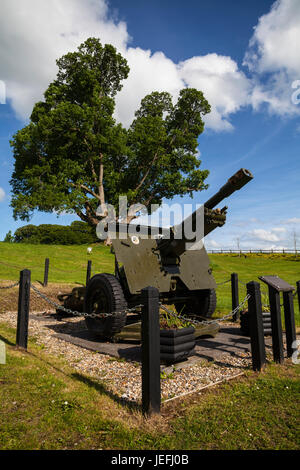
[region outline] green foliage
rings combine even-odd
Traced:
[[[189,327],[193,326],[193,323],[180,317],[181,316],[176,313],[176,311],[171,311],[168,307],[168,311],[161,309],[160,314],[160,328],[163,329],[180,329]]]
[[[14,236],[13,238],[12,232],[10,229],[9,231],[6,235],[3,241],[7,243],[12,243],[14,240]]]
[[[182,89],[176,105],[172,104],[171,94],[164,92],[154,92],[143,99],[128,133],[128,143],[132,152],[132,157],[129,165],[128,177],[132,183],[132,188],[136,185],[129,198],[131,203],[139,202],[147,206],[150,202],[154,204],[161,204],[163,197],[169,199],[177,195],[183,195],[188,193],[192,196],[193,191],[199,191],[207,188],[204,181],[208,175],[208,171],[199,169],[201,162],[197,157],[198,136],[203,132],[204,124],[201,117],[210,111],[210,107],[201,92],[195,89]]]
[[[86,223],[79,221],[74,221],[70,226],[66,226],[47,224],[42,224],[38,226],[32,225],[27,225],[16,230],[14,237],[14,241],[18,243],[45,244],[66,245],[93,243],[98,240],[94,229]]]
[[[177,103],[173,105],[170,93],[154,92],[144,98],[128,131],[113,119],[116,93],[121,90],[123,80],[127,78],[129,70],[126,60],[110,45],[103,46],[97,38],[90,38],[81,45],[76,52],[67,53],[57,61],[58,73],[56,78],[44,93],[44,101],[35,104],[29,124],[15,134],[11,142],[15,161],[14,170],[11,181],[13,195],[11,204],[15,218],[29,221],[34,210],[76,213],[82,221],[95,225],[100,221],[96,213],[96,208],[106,202],[117,206],[119,195],[127,196],[129,204],[143,203],[150,212],[150,203],[160,204],[163,198],[171,198],[175,195],[189,194],[207,187],[204,182],[208,174],[207,170],[199,170],[200,162],[197,156],[197,140],[204,127],[202,117],[211,110],[201,91],[194,89],[182,89]]]

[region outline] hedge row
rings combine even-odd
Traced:
[[[55,244],[64,245],[81,244],[94,243],[99,241],[96,234],[96,229],[81,221],[73,221],[70,226],[55,225],[49,224],[42,224],[38,226],[32,225],[27,225],[17,229],[11,241],[17,243],[44,244]]]

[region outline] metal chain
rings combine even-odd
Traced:
[[[176,313],[171,311],[161,304],[160,303],[160,308],[165,311],[171,316],[177,319],[178,319],[194,324],[204,325],[221,322],[233,317],[234,315],[238,313],[239,310],[243,308],[244,304],[247,302],[250,297],[250,294],[247,294],[241,303],[234,309],[229,313],[225,315],[221,318],[210,320],[203,320],[201,321],[197,320],[187,317],[181,315],[177,315]]]
[[[11,285],[7,286],[0,286],[0,289],[9,289],[15,287],[19,285],[19,281],[17,281],[17,282]]]
[[[101,318],[105,317],[114,316],[120,314],[136,312],[137,309],[144,306],[140,304],[130,309],[127,308],[122,311],[117,312],[101,312],[97,314],[93,313],[80,312],[76,311],[66,308],[50,299],[46,295],[41,292],[31,283],[31,287],[35,293],[57,309],[69,314],[80,317]],[[233,310],[228,314],[219,319],[209,320],[203,320],[201,321],[175,314],[160,303],[160,308],[175,318],[191,323],[196,324],[206,324],[217,323],[225,320],[231,317],[237,313],[241,309],[242,309],[247,300],[251,297],[248,293],[241,303]]]
[[[218,283],[216,283],[217,286],[225,284],[232,281],[230,280],[232,279],[229,279],[222,282]]]
[[[142,304],[136,306],[132,308],[131,309],[127,308],[121,311],[109,312],[99,312],[98,314],[94,313],[90,313],[74,311],[70,309],[66,308],[50,299],[44,294],[37,289],[32,283],[31,287],[35,293],[57,309],[69,314],[71,314],[74,316],[83,317],[98,318],[102,318],[106,317],[115,316],[126,313],[132,313],[143,306]]]

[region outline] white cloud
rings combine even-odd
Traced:
[[[233,129],[228,118],[249,101],[248,91],[249,83],[244,74],[238,70],[237,64],[229,57],[212,54],[192,58],[178,64],[166,57],[164,53],[128,47],[129,39],[126,24],[111,17],[106,0],[49,0],[45,1],[37,0],[2,0],[1,5],[0,30],[0,41],[2,45],[0,53],[1,74],[0,78],[5,81],[7,89],[7,97],[16,113],[21,119],[28,119],[34,103],[42,98],[43,94],[49,83],[55,78],[57,70],[55,60],[70,50],[74,50],[87,38],[91,36],[99,37],[103,43],[112,43],[127,59],[131,70],[128,78],[124,83],[123,89],[117,97],[116,118],[128,127],[134,116],[134,111],[139,107],[141,99],[147,94],[153,91],[169,91],[176,100],[180,90],[185,86],[197,87],[202,90],[212,106],[212,113],[205,118],[207,127],[220,131]]]
[[[264,102],[271,111],[281,114],[300,114],[300,106],[292,103],[291,98],[293,91],[291,84],[293,80],[300,79],[300,56],[297,51],[300,40],[300,0],[279,0],[275,2],[270,12],[260,18],[255,30],[245,57],[244,64],[248,66],[251,76],[247,77],[232,58],[214,53],[192,57],[177,64],[160,51],[153,53],[149,50],[129,47],[130,40],[126,23],[118,20],[116,15],[112,16],[107,0],[22,0],[2,0],[0,22],[0,62],[1,66],[0,79],[5,82],[7,97],[17,115],[24,120],[28,119],[34,103],[43,98],[43,93],[50,82],[55,78],[57,70],[56,59],[69,51],[74,50],[86,39],[92,36],[99,37],[102,43],[111,43],[126,57],[130,66],[130,74],[116,100],[116,118],[126,126],[130,124],[142,98],[148,93],[154,91],[169,91],[176,100],[180,89],[186,86],[195,87],[203,91],[212,108],[211,113],[205,117],[206,127],[218,131],[232,131],[231,116],[250,104],[258,111]]]
[[[145,50],[138,48],[129,48],[124,54],[128,62],[130,69],[129,75],[121,91],[117,96],[116,103],[116,118],[122,122],[125,126],[129,126],[134,117],[134,112],[139,108],[142,98],[153,91],[169,91],[176,99],[179,94],[180,89],[184,88],[184,82],[179,76],[176,64],[161,52],[157,52],[152,55],[150,50]]]
[[[300,78],[300,57],[299,53],[300,33],[300,4],[299,0],[278,0],[273,4],[269,13],[260,17],[251,39],[245,56],[244,63],[253,74],[255,84],[252,96],[252,104],[255,109],[259,109],[264,104],[268,107],[269,111],[280,115],[300,115],[300,107],[292,102],[292,94],[296,91],[292,89],[292,83],[296,80]]]
[[[4,190],[0,187],[0,202],[4,201],[6,195]]]
[[[213,239],[204,239],[204,241],[206,249],[220,249],[223,247],[220,244]]]
[[[219,231],[217,230],[207,236],[205,240],[205,246],[209,249],[237,249],[237,238],[239,242],[240,249],[245,250],[251,249],[254,250],[294,250],[295,237],[298,251],[300,244],[300,232],[296,224],[300,224],[300,218],[295,217],[288,219],[279,221],[278,227],[275,221],[271,219],[260,220],[256,218],[241,220],[236,223],[232,222],[231,224]],[[210,245],[210,235],[216,244]],[[251,224],[255,223],[255,228],[249,227],[249,223]]]
[[[289,219],[288,219],[283,222],[283,223],[288,224],[300,224],[300,218],[294,217]]]
[[[6,84],[7,98],[11,100],[13,108],[19,117],[25,120],[30,115],[33,104],[42,98],[43,92],[55,77],[57,72],[56,59],[71,50],[75,50],[81,43],[90,36],[100,37],[103,43],[109,42],[121,50],[125,48],[128,40],[126,25],[122,22],[116,23],[108,17],[108,9],[105,0],[62,0],[49,0],[45,1],[37,0],[1,0],[0,30],[0,58],[1,70],[0,77]]]
[[[232,114],[238,111],[244,106],[250,103],[251,82],[247,78],[238,68],[237,63],[229,57],[213,53],[202,56],[194,57],[178,64],[180,75],[188,86],[197,88],[203,91],[206,98],[212,106],[212,110],[210,114],[205,117],[205,121],[208,126],[218,130],[230,130],[233,128],[228,118]]]
[[[268,230],[262,229],[254,229],[253,231],[249,233],[249,237],[257,238],[258,239],[264,241],[271,241],[276,242],[280,240],[280,238],[275,234]]]
[[[134,115],[134,111],[138,108],[141,100],[145,95],[153,91],[169,91],[176,100],[180,90],[186,86],[196,88],[203,91],[205,97],[211,105],[212,110],[204,119],[206,126],[217,131],[226,131],[234,129],[229,120],[231,114],[235,113],[250,102],[251,83],[239,69],[237,64],[229,57],[213,54],[208,54],[204,56],[198,56],[176,64],[159,51],[152,55],[150,50],[146,51],[139,48],[129,48],[125,54],[131,69],[130,75],[117,99],[117,117],[128,126]]]

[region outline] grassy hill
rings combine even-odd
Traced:
[[[92,259],[92,274],[102,272],[114,273],[114,256],[110,253],[110,249],[100,244],[89,245],[93,248],[91,255],[87,255],[87,245],[77,245],[67,246],[45,245],[15,244],[0,242],[0,280],[19,280],[19,271],[25,268],[31,269],[32,281],[43,281],[44,261],[47,256],[50,260],[49,282],[63,284],[85,284],[87,261]],[[230,283],[220,284],[230,279],[230,274],[234,272],[238,273],[240,282],[240,300],[244,298],[246,291],[245,284],[252,280],[258,281],[258,276],[276,274],[294,286],[300,278],[300,256],[296,257],[290,254],[253,254],[244,255],[232,254],[211,254],[210,259],[216,281],[218,283],[217,292],[218,301],[216,315],[227,313],[231,310],[231,298]],[[300,316],[297,302],[295,302],[296,325],[300,325]],[[261,282],[262,293],[267,293],[267,286]],[[262,302],[267,303],[266,295]]]
[[[45,258],[49,258],[50,262],[49,277],[49,282],[58,283],[74,283],[85,284],[87,261],[92,259],[92,266],[93,272],[107,272],[112,273],[114,270],[114,256],[110,253],[110,249],[101,244],[79,245],[42,245],[24,244],[6,243],[0,242],[0,279],[5,280],[17,280],[19,276],[19,271],[26,268],[31,270],[31,277],[33,281],[43,281],[44,271],[44,264]],[[92,253],[88,255],[87,250],[88,245],[93,248]]]

